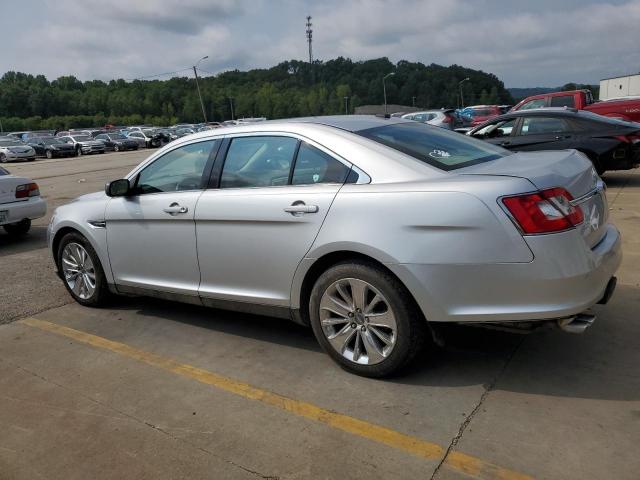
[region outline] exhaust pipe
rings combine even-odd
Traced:
[[[565,332],[577,334],[582,333],[595,322],[596,316],[591,314],[579,314],[575,316],[563,319],[559,319],[557,322],[559,328]]]

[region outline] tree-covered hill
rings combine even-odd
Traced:
[[[236,118],[260,116],[275,118],[344,113],[345,97],[349,97],[348,102],[350,112],[358,105],[383,103],[382,77],[391,71],[396,74],[386,80],[388,103],[412,105],[415,97],[416,106],[427,108],[456,107],[459,103],[458,82],[468,76],[470,80],[463,84],[465,103],[513,103],[511,95],[495,75],[454,65],[448,67],[403,61],[394,64],[385,58],[356,62],[342,57],[312,64],[294,60],[281,63],[269,69],[256,69],[244,72],[235,70],[199,79],[208,120],[220,121],[231,118],[231,102]],[[202,115],[194,77],[177,77],[166,80],[112,80],[107,82],[96,80],[83,82],[72,76],[66,76],[50,81],[42,75],[36,76],[9,71],[0,78],[0,117],[5,131],[26,129],[57,128],[111,124],[135,124],[139,123],[170,124],[180,121],[202,121]]]

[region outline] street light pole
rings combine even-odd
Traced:
[[[345,106],[345,115],[348,115],[348,101],[349,97],[348,96],[344,96]]]
[[[460,93],[461,107],[462,108],[464,108],[464,102],[462,84],[465,82],[470,80],[469,76],[458,83]]]
[[[394,74],[396,73],[392,72],[384,76],[382,80],[383,82],[383,89],[384,103],[385,115],[388,114],[387,102],[386,89],[386,85],[385,80],[390,76],[396,75]]]
[[[193,67],[197,89],[201,106],[204,121],[206,124],[207,120],[206,113],[202,97],[198,79],[197,70],[197,65],[202,61],[208,58],[208,56],[205,56],[199,60]]]
[[[234,115],[233,102],[233,98],[231,97],[229,97],[230,106],[231,114],[231,120],[234,120]]]

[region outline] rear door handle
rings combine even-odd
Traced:
[[[284,208],[284,212],[290,213],[297,216],[308,213],[316,213],[319,211],[319,207],[316,205],[307,205],[302,202],[294,202],[291,206]]]
[[[184,206],[180,206],[179,204],[174,202],[169,207],[164,209],[164,212],[173,215],[183,214],[188,212],[188,208]]]

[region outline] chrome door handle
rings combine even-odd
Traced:
[[[181,206],[177,203],[172,203],[169,207],[164,209],[163,211],[171,215],[183,214],[188,212],[188,208],[184,206]]]
[[[319,211],[319,207],[316,205],[307,205],[302,202],[294,202],[291,206],[284,208],[284,212],[290,213],[294,215],[300,215],[308,213],[316,213]]]

